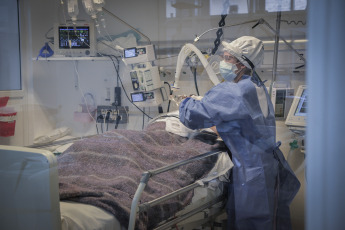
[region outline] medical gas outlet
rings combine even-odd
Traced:
[[[101,106],[97,106],[97,123],[114,123],[123,124],[128,123],[129,106],[107,106],[103,105]]]

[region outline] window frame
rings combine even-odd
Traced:
[[[18,36],[19,56],[19,60],[18,58],[19,64],[19,75],[20,81],[19,79],[20,85],[20,89],[16,89],[0,90],[0,97],[8,96],[11,97],[24,97],[24,90],[23,71],[22,49],[22,43],[21,36],[22,32],[21,21],[21,15],[20,17],[21,11],[21,2],[20,0],[16,0],[17,3],[16,8],[17,15]]]

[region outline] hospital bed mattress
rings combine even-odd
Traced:
[[[62,230],[83,230],[87,229],[118,230],[122,230],[124,229],[114,215],[102,209],[95,206],[81,203],[71,202],[60,202],[61,224]]]

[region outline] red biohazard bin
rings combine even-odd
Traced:
[[[14,109],[10,107],[6,107],[9,97],[0,97],[0,136],[5,137],[14,136],[15,130],[16,117],[17,113]]]

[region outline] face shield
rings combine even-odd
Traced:
[[[226,80],[228,81],[232,81],[237,75],[238,71],[237,64],[241,63],[238,59],[234,54],[234,52],[232,52],[226,47],[224,47],[223,42],[220,45],[214,55],[213,55],[208,58],[209,65],[215,73],[216,74],[219,81],[220,82],[222,82]]]
[[[208,61],[210,66],[217,75],[221,82],[225,79],[233,79],[238,73],[233,65],[239,62],[240,63],[249,69],[253,70],[262,63],[264,54],[264,49],[262,41],[254,37],[250,36],[243,36],[231,42],[222,41],[215,54],[210,57]],[[229,77],[230,74],[233,77]],[[226,73],[224,76],[224,72]]]

